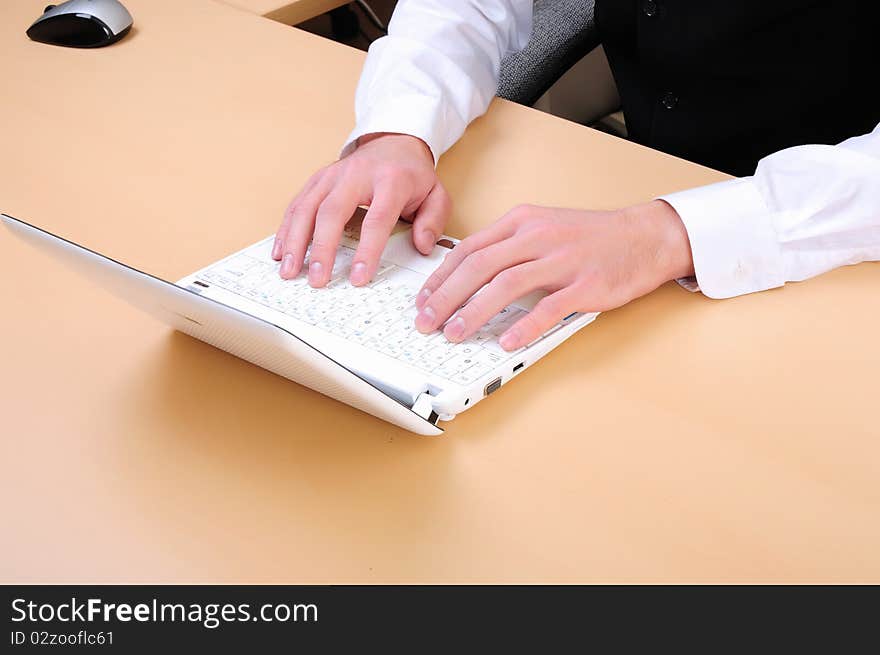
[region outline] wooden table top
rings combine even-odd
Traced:
[[[351,0],[219,0],[229,5],[290,25],[294,25],[346,4]]]

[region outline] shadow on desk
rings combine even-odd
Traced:
[[[407,540],[419,540],[423,531],[430,531],[437,512],[456,505],[459,493],[451,466],[456,443],[446,438],[427,438],[414,435],[177,332],[168,333],[139,368],[143,374],[118,392],[117,402],[128,403],[123,412],[135,418],[107,466],[125,472],[111,492],[131,506],[155,542],[172,545],[181,539],[181,530],[196,535],[210,534],[228,522],[230,530],[258,532],[263,540],[272,535],[296,548],[313,539],[343,547],[365,531],[391,534],[405,529]],[[246,550],[247,534],[235,534],[233,547]]]
[[[145,374],[129,397],[145,412],[163,424],[163,433],[172,425],[180,438],[207,450],[241,454],[256,447],[273,462],[316,447],[321,454],[349,456],[359,448],[391,443],[419,456],[445,451],[449,440],[478,440],[499,438],[540,408],[542,398],[560,390],[600,383],[603,370],[613,370],[615,361],[634,343],[659,331],[671,308],[655,296],[672,291],[687,301],[691,296],[677,289],[661,291],[604,315],[523,374],[506,385],[500,393],[443,425],[447,432],[437,439],[420,437],[175,331],[170,333],[153,360],[144,364]],[[693,302],[677,303],[679,311],[697,307]],[[577,410],[566,416],[570,421],[578,421]]]

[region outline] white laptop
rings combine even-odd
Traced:
[[[413,432],[425,435],[442,434],[438,421],[448,421],[494,393],[580,329],[594,320],[597,314],[572,314],[529,346],[510,353],[501,349],[497,337],[534,306],[541,296],[535,293],[508,306],[472,337],[458,345],[448,342],[440,331],[424,336],[414,328],[414,298],[423,283],[457,241],[443,236],[431,255],[421,255],[412,245],[409,225],[401,222],[389,240],[376,276],[368,286],[354,287],[348,281],[348,269],[357,245],[357,228],[361,214],[353,220],[342,239],[329,285],[322,289],[310,288],[303,273],[297,279],[283,280],[270,254],[273,235],[171,284],[2,213],[0,218],[12,233],[59,258],[127,302],[155,316],[176,329],[255,364]]]

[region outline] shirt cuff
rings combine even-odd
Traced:
[[[785,280],[782,258],[771,212],[750,177],[726,181],[659,197],[676,210],[685,226],[691,245],[696,280],[702,293],[713,298],[726,298],[782,286]],[[687,278],[678,282],[689,289]]]
[[[431,152],[435,167],[444,149],[443,145],[446,128],[442,115],[441,104],[432,99],[410,96],[376,104],[370,107],[369,111],[359,120],[347,139],[340,153],[340,157],[348,156],[357,146],[357,139],[364,135],[382,132],[405,134],[419,138],[427,145]]]

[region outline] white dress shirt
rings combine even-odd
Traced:
[[[840,266],[880,258],[880,125],[872,133],[851,138],[838,145],[804,145],[777,152],[760,160],[754,175],[663,196],[679,213],[689,235],[699,290],[710,297],[723,298],[767,289],[811,277]],[[344,155],[354,147],[357,137],[374,132],[396,132],[414,135],[428,144],[436,161],[463,133],[469,123],[485,112],[496,91],[501,58],[526,46],[531,29],[533,0],[400,0],[389,24],[388,35],[372,43],[356,93],[356,126],[343,149]]]

